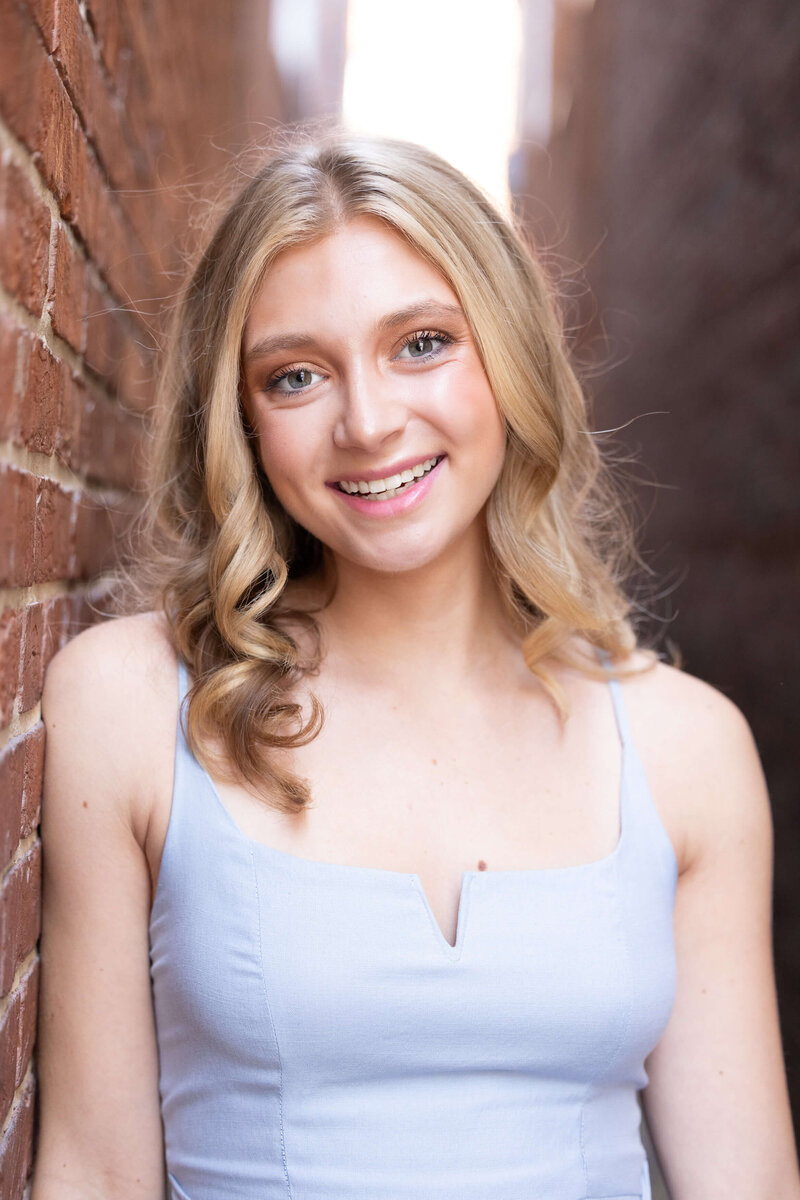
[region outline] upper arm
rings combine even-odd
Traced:
[[[681,811],[685,837],[685,861],[677,885],[674,926],[677,962],[677,998],[667,1030],[647,1062],[650,1083],[644,1095],[645,1112],[673,1200],[725,1200],[734,1195],[744,1200],[798,1200],[800,1189],[781,1047],[774,979],[771,936],[772,826],[766,785],[752,734],[742,714],[731,702],[707,686],[686,676],[668,679],[673,726],[667,730],[672,761],[662,763],[653,791]]]
[[[61,651],[49,665],[43,696],[43,715],[46,728],[44,791],[42,809],[43,869],[43,927],[38,1056],[40,1089],[40,1133],[32,1200],[72,1197],[157,1198],[163,1196],[163,1152],[158,1093],[158,1062],[149,977],[148,933],[150,882],[145,856],[135,832],[134,810],[145,778],[136,772],[136,682],[132,679],[124,641],[130,631],[101,626],[85,632]]]

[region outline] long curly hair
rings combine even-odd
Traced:
[[[308,786],[276,751],[299,747],[317,735],[324,715],[313,694],[305,710],[292,696],[294,684],[320,665],[320,639],[293,636],[298,620],[312,636],[319,631],[313,612],[291,611],[285,592],[287,581],[312,574],[321,563],[323,547],[281,508],[260,465],[242,405],[241,340],[252,302],[272,262],[284,249],[322,237],[353,217],[373,215],[399,234],[446,279],[461,303],[507,431],[505,460],[485,511],[490,561],[531,672],[538,677],[563,720],[568,716],[567,697],[546,664],[559,662],[600,678],[604,669],[586,646],[623,663],[637,646],[633,606],[623,587],[638,566],[630,515],[587,422],[587,402],[570,362],[553,287],[524,236],[473,183],[432,151],[407,142],[328,131],[275,150],[228,206],[177,303],[156,408],[145,500],[121,588],[127,611],[159,610],[166,617],[177,652],[193,674],[187,722],[188,743],[203,765],[248,786],[284,813],[300,812],[310,799]],[[647,670],[657,659],[652,649],[642,656]],[[223,746],[212,754],[209,737]]]

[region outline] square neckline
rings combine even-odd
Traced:
[[[379,880],[393,886],[402,881],[415,890],[430,921],[440,947],[449,958],[457,960],[462,950],[470,892],[475,880],[502,877],[513,880],[527,880],[568,877],[570,873],[580,875],[614,868],[628,839],[628,778],[631,758],[630,741],[620,723],[618,706],[612,685],[617,681],[611,676],[607,681],[614,710],[620,748],[620,774],[617,795],[618,830],[617,839],[612,849],[600,857],[579,863],[551,866],[480,870],[468,869],[460,873],[455,943],[448,941],[434,912],[420,875],[416,872],[407,872],[387,868],[335,862],[298,855],[247,835],[224,802],[212,777],[192,753],[185,738],[182,720],[186,692],[188,688],[188,669],[179,659],[179,709],[176,752],[176,782],[178,758],[181,749],[203,780],[224,820],[236,838],[253,853],[282,862],[288,868],[310,872],[349,874],[366,882]]]

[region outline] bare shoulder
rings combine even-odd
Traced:
[[[118,678],[123,671],[127,675],[140,675],[158,667],[166,656],[174,655],[165,619],[160,613],[148,612],[134,615],[114,618],[91,626],[70,640],[54,657],[48,666],[46,678],[51,691],[57,684],[68,684],[84,677],[90,677],[97,681],[107,678]]]
[[[41,710],[46,730],[46,771],[52,786],[46,789],[45,797],[63,794],[62,777],[78,777],[99,796],[111,796],[135,825],[147,818],[142,805],[151,794],[155,780],[163,778],[164,759],[172,755],[170,738],[174,736],[174,719],[177,706],[176,658],[163,617],[155,612],[111,619],[82,631],[55,655],[46,671]]]
[[[745,716],[731,699],[710,684],[686,672],[659,661],[651,666],[643,653],[638,652],[631,656],[628,666],[635,669],[636,673],[620,672],[618,676],[623,688],[623,697],[633,731],[646,744],[671,743],[673,754],[677,748],[705,757],[729,753],[736,747],[752,748],[752,734]]]
[[[735,703],[715,687],[694,676],[660,661],[648,669],[627,675],[625,668],[619,671],[623,699],[633,738],[657,805],[671,834],[682,867],[690,865],[707,846],[726,834],[743,836],[769,825],[768,796],[757,748],[747,719]],[[631,656],[626,668],[646,667],[648,658],[640,652]]]

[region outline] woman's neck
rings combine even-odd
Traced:
[[[319,615],[327,658],[348,666],[348,674],[356,672],[385,683],[419,687],[420,680],[430,680],[434,671],[447,674],[451,680],[493,671],[511,655],[518,655],[518,640],[512,633],[507,612],[481,539],[470,539],[447,554],[414,571],[390,573],[377,572],[343,560],[335,561],[336,584],[333,599]]]

